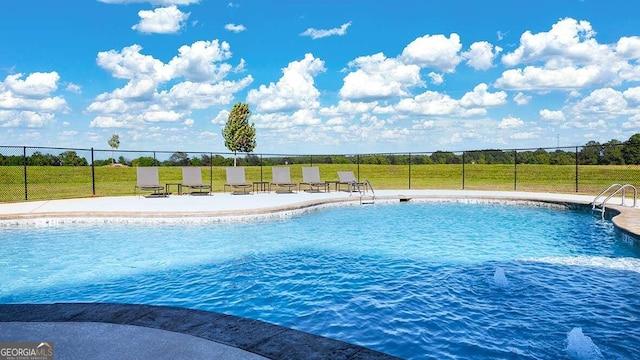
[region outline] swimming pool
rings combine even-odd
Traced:
[[[477,358],[632,358],[640,344],[637,326],[640,316],[640,252],[637,246],[620,238],[611,224],[583,212],[514,205],[461,204],[455,203],[411,203],[327,209],[281,220],[226,224],[108,225],[55,226],[30,229],[19,227],[2,229],[0,260],[0,303],[115,302],[181,306],[259,319],[365,346],[408,359],[456,357]]]

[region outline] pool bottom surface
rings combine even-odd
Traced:
[[[395,218],[386,210],[410,208],[390,205],[381,215],[372,209],[334,209],[276,222],[179,229],[172,227],[112,229],[107,235],[88,226],[78,235],[65,228],[45,229],[32,241],[46,243],[66,232],[70,240],[62,241],[72,264],[58,264],[38,274],[45,291],[14,281],[5,284],[14,290],[0,293],[1,303],[106,302],[170,305],[217,312],[266,321],[364,346],[407,359],[454,358],[632,358],[640,342],[634,326],[640,318],[640,298],[636,291],[640,282],[637,247],[618,238],[609,224],[579,213],[546,209],[485,206],[468,206],[459,216],[472,218],[464,227],[450,228],[459,223],[437,214],[462,210],[454,206],[421,207]],[[16,269],[8,263],[7,268],[32,279],[34,270],[27,266]],[[84,262],[96,264],[89,273],[81,271]],[[368,218],[376,220],[369,227],[361,225]]]

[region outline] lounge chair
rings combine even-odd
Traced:
[[[304,184],[308,188],[303,191],[312,192],[320,192],[323,188],[325,192],[328,191],[329,184],[326,182],[320,181],[320,175],[318,167],[303,167],[302,170],[303,181],[300,184],[300,190]]]
[[[158,167],[136,167],[137,175],[137,183],[134,189],[134,195],[138,189],[144,191],[152,191],[154,192],[148,196],[166,196],[165,189],[159,182]]]
[[[232,194],[247,194],[251,193],[252,185],[247,183],[245,179],[245,167],[226,167],[226,182],[223,191],[226,192],[226,188],[229,187],[232,189]]]
[[[270,185],[275,185],[275,193],[293,193],[295,188],[299,185],[291,182],[290,175],[290,167],[272,167],[272,181]]]
[[[361,190],[366,188],[366,183],[362,182],[358,182],[353,172],[354,171],[339,171],[338,174],[339,179],[338,188],[340,192],[342,185],[346,185],[349,193],[356,191],[360,192]]]
[[[200,167],[182,167],[182,182],[181,187],[186,187],[196,191],[191,192],[192,196],[194,194],[202,195],[203,194],[210,194],[212,190],[212,184],[204,184],[202,181],[202,173]]]

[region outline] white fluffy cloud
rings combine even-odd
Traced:
[[[226,62],[231,56],[230,47],[227,42],[211,41],[197,41],[190,45],[181,46],[178,50],[178,54],[166,64],[151,56],[141,54],[142,48],[138,45],[133,45],[118,51],[114,50],[98,53],[97,64],[111,73],[114,77],[128,80],[127,84],[109,93],[99,94],[86,110],[97,115],[90,125],[94,127],[127,127],[135,124],[182,121],[190,117],[190,111],[197,109],[205,109],[211,106],[229,104],[233,99],[235,93],[244,89],[254,81],[251,75],[235,80],[225,80],[234,67]],[[165,91],[159,87],[169,85]]]
[[[386,58],[384,54],[379,53],[374,55],[359,57],[349,63],[349,67],[356,69],[345,76],[344,83],[339,93],[342,98],[348,100],[370,100],[381,99],[399,96],[405,96],[409,94],[409,88],[416,86],[422,86],[423,82],[420,77],[420,68],[415,65],[408,65],[401,62],[396,59]]]
[[[217,39],[212,41],[198,41],[189,46],[185,44],[178,49],[179,54],[170,61],[168,65],[174,72],[174,76],[181,76],[190,81],[203,82],[214,82],[219,81],[226,77],[232,69],[232,65],[222,62],[231,58],[230,45],[226,42],[219,42]]]
[[[488,92],[488,87],[486,83],[481,83],[474,88],[472,92],[468,92],[462,97],[460,101],[461,105],[468,108],[475,107],[484,107],[504,105],[506,102],[507,97],[507,93],[503,91],[492,93]]]
[[[344,24],[337,28],[327,29],[319,29],[309,28],[299,35],[302,36],[307,36],[313,39],[317,39],[332,36],[342,36],[346,34],[347,30],[351,25],[353,23],[349,22]]]
[[[493,45],[485,41],[481,42],[476,42],[471,45],[469,50],[463,53],[462,52],[462,57],[466,60],[467,64],[477,70],[486,70],[492,67],[494,59],[502,52],[502,48],[497,46],[494,47]]]
[[[239,33],[245,31],[246,29],[246,27],[244,25],[240,24],[229,23],[224,26],[225,30],[230,31],[235,33]]]
[[[462,59],[459,53],[462,47],[459,35],[453,32],[448,38],[443,35],[426,35],[416,39],[406,46],[399,58],[406,64],[413,64],[423,68],[431,68],[450,73],[453,72]]]
[[[184,25],[191,13],[184,13],[174,5],[171,6],[157,8],[153,10],[142,10],[138,12],[140,18],[140,22],[132,27],[132,29],[142,33],[152,33],[169,34],[178,32]]]
[[[514,102],[518,105],[520,106],[527,105],[532,98],[532,96],[528,95],[523,94],[525,93],[519,92],[514,97]]]
[[[283,69],[283,76],[279,79],[277,83],[271,83],[267,86],[261,85],[257,90],[253,89],[248,92],[247,99],[248,103],[256,104],[256,110],[265,112],[288,111],[303,109],[310,109],[319,107],[319,100],[320,93],[316,88],[314,84],[314,77],[326,70],[323,61],[308,53],[302,60],[290,62],[287,67]]]
[[[502,57],[502,63],[508,67],[527,65],[523,68],[507,69],[495,83],[495,86],[507,89],[522,90],[569,90],[600,86],[611,86],[618,85],[626,81],[640,81],[640,68],[637,62],[640,56],[640,39],[636,37],[621,38],[616,45],[599,44],[595,38],[595,32],[588,21],[578,21],[567,17],[555,23],[548,32],[532,33],[528,30],[521,36],[519,47]]]
[[[518,118],[509,116],[510,117],[503,118],[501,122],[499,123],[498,127],[501,129],[508,129],[519,128],[523,126],[524,126],[524,121]]]
[[[58,88],[59,76],[57,72],[42,73],[38,72],[27,75],[25,79],[23,73],[7,75],[4,81],[0,81],[0,127],[41,127],[54,120],[56,115],[68,111],[67,102],[63,97],[52,95]]]
[[[566,67],[558,69],[548,69],[532,66],[528,66],[523,69],[512,69],[505,71],[495,83],[495,87],[516,90],[568,90],[595,85],[604,81],[607,77],[604,73],[606,69],[597,65],[593,65],[579,68],[571,67]]]
[[[520,46],[512,52],[503,56],[501,61],[508,66],[513,66],[535,62],[561,63],[565,66],[591,63],[609,51],[605,45],[599,45],[595,39],[595,32],[588,21],[579,21],[569,18],[565,18],[553,25],[550,31],[533,34],[529,31],[524,32],[520,39]]]
[[[562,110],[554,111],[546,109],[542,109],[544,110],[540,110],[539,115],[540,113],[540,118],[543,120],[555,122],[564,121],[566,116],[564,114]]]

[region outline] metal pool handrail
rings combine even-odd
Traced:
[[[629,188],[633,189],[633,207],[636,207],[637,203],[637,199],[638,191],[636,187],[630,184],[623,184],[625,185],[617,184],[613,184],[608,187],[599,193],[594,199],[592,203],[592,211],[600,211],[601,213],[602,219],[604,219],[606,204],[612,197],[621,192],[622,194],[622,198],[621,205],[625,207],[626,189]],[[617,187],[618,188],[614,191],[603,200],[601,204],[596,203],[598,199],[610,190]]]

